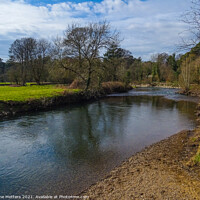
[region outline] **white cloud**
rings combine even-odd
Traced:
[[[135,0],[105,0],[100,3],[96,3],[93,1],[88,1],[81,3],[75,3],[69,2],[54,4],[48,4],[45,6],[34,6],[26,3],[22,0],[18,0],[14,1],[10,0],[0,0],[0,45],[3,49],[0,50],[0,57],[4,57],[8,50],[10,43],[17,38],[28,36],[52,38],[51,37],[62,33],[67,26],[73,22],[85,23],[93,21],[106,20],[110,22],[112,26],[120,31],[123,38],[122,47],[131,50],[135,56],[141,56],[145,59],[148,59],[151,54],[155,52],[162,52],[164,51],[172,53],[178,40],[178,34],[184,30],[185,30],[185,25],[178,20],[181,13],[189,7],[190,0],[170,0],[166,1],[160,0],[149,0],[145,1]],[[5,41],[9,41],[6,46]]]

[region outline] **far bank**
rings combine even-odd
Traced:
[[[66,105],[74,104],[83,102],[96,100],[105,96],[109,94],[114,93],[126,92],[133,88],[120,82],[106,82],[108,83],[103,83],[100,89],[87,90],[77,89],[71,89],[65,86],[60,85],[56,86],[25,86],[21,87],[7,86],[0,86],[0,90],[2,90],[1,94],[0,105],[0,118],[15,116],[24,113],[34,111],[47,110],[52,109],[59,106]]]

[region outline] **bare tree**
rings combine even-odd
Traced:
[[[6,68],[5,70],[6,66],[5,68],[5,62],[4,64],[3,59],[0,58],[0,81],[4,81],[5,79],[5,74]]]
[[[69,49],[65,47],[67,46],[65,45],[64,44],[64,39],[60,37],[58,37],[54,39],[54,45],[51,52],[51,56],[53,59],[53,67],[57,66],[62,68],[73,73],[78,77],[84,82],[86,81],[85,77],[82,73],[81,69],[82,62],[80,58],[79,61],[77,57],[73,57],[69,55],[70,53]]]
[[[186,30],[184,30],[192,35],[192,37],[188,39],[184,38],[181,38],[182,42],[180,46],[181,49],[185,49],[187,50],[189,49],[200,42],[200,0],[191,0],[191,4],[190,10],[186,11],[181,17],[182,21],[188,25],[188,29]]]
[[[41,39],[36,41],[36,49],[34,51],[34,61],[31,70],[33,77],[36,82],[36,83],[40,85],[41,81],[45,79],[45,75],[47,74],[46,63],[48,62],[50,54],[51,45],[48,41],[44,39]]]
[[[19,66],[18,69],[20,72],[22,85],[25,85],[28,79],[28,77],[29,73],[32,77],[29,77],[30,80],[34,79],[37,83],[38,84],[40,84],[41,80],[44,80],[46,75],[47,71],[45,68],[45,64],[46,64],[49,58],[50,52],[50,44],[47,40],[43,39],[37,40],[33,38],[22,38],[14,41],[10,48],[10,59],[13,63],[15,66],[16,64]]]
[[[7,71],[8,80],[11,82],[16,83],[18,85],[20,84],[21,76],[20,71],[20,67],[18,63],[16,63],[18,64],[14,63],[11,68]]]
[[[184,58],[181,64],[181,70],[180,79],[180,83],[186,92],[188,92],[190,88],[191,80],[191,69],[192,55],[189,54],[189,55]]]
[[[59,57],[57,57],[60,61],[61,66],[66,69],[76,74],[85,84],[87,89],[90,87],[92,78],[95,78],[94,74],[98,75],[99,71],[98,67],[103,67],[99,63],[100,55],[104,50],[108,48],[111,43],[118,40],[118,33],[111,31],[110,26],[107,22],[102,22],[104,23],[98,22],[100,23],[92,23],[86,26],[82,26],[77,24],[73,24],[66,29],[63,40],[57,40],[55,46],[56,46]]]
[[[33,64],[34,56],[36,48],[36,40],[33,38],[21,38],[23,39],[18,39],[14,41],[10,48],[9,52],[11,61],[14,62],[18,63],[20,66],[20,70],[22,85],[25,85],[27,80],[28,71],[29,71]]]

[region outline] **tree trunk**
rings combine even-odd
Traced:
[[[91,67],[90,65],[89,69],[87,81],[86,86],[86,90],[88,90],[91,82],[91,78],[92,70],[91,72]]]

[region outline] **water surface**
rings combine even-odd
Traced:
[[[25,194],[40,195],[46,194],[51,195],[56,195],[63,194],[67,195],[76,194],[101,178],[117,165],[118,165],[125,159],[146,146],[165,138],[175,133],[185,129],[193,129],[195,126],[195,119],[194,112],[196,105],[193,98],[188,98],[175,94],[175,90],[170,90],[160,89],[156,90],[148,89],[138,89],[125,94],[112,95],[108,98],[88,104],[72,106],[67,106],[51,111],[23,116],[10,120],[0,122],[0,195],[6,195],[10,194],[19,195]]]

